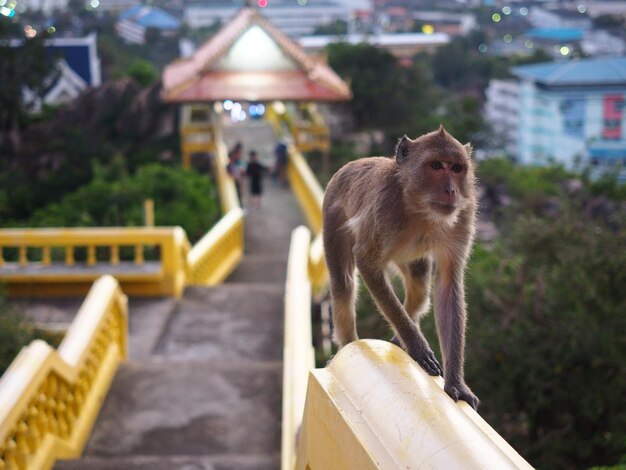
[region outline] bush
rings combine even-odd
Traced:
[[[36,328],[10,309],[1,293],[0,296],[0,377],[5,372],[22,348],[26,346],[35,339],[43,339],[53,346],[57,347],[57,340],[55,336],[46,332]]]
[[[35,212],[29,223],[32,227],[74,227],[139,226],[143,225],[143,201],[147,198],[153,198],[155,207],[155,224],[162,226],[179,225],[183,227],[192,241],[201,237],[219,217],[216,190],[208,178],[193,171],[151,164],[139,168],[135,175],[125,177],[123,169],[113,173],[100,172],[93,181],[57,202]]]
[[[626,394],[626,315],[626,296],[622,288],[626,283],[626,234],[622,231],[613,231],[597,221],[585,220],[579,208],[564,206],[563,211],[550,217],[524,216],[502,236],[495,248],[476,247],[469,272],[467,296],[471,312],[468,332],[467,370],[468,382],[483,401],[482,412],[507,440],[532,462],[541,468],[572,468],[616,462],[626,449],[626,412],[621,401]]]

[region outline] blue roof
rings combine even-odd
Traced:
[[[90,64],[90,53],[88,45],[70,45],[56,46],[54,45],[50,48],[62,51],[64,58],[69,66],[88,84],[92,84],[92,74]]]
[[[539,84],[555,86],[586,86],[617,85],[626,86],[626,58],[607,58],[603,59],[575,59],[564,61],[519,66],[511,68],[513,75],[523,79],[531,80]]]
[[[574,28],[537,28],[528,30],[523,34],[526,36],[535,39],[560,42],[577,41],[581,41],[584,34],[582,30]]]
[[[136,5],[121,13],[119,18],[122,20],[132,21],[146,28],[169,29],[175,29],[179,28],[181,21],[163,10],[148,6],[140,5]]]

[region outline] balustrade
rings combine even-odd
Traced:
[[[0,379],[0,469],[46,469],[51,467],[57,458],[68,458],[80,455],[101,404],[101,397],[105,395],[118,363],[127,356],[127,301],[118,284],[111,276],[104,276],[94,284],[58,350],[53,349],[43,341],[36,340],[23,350]]]

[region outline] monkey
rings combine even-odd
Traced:
[[[394,157],[368,157],[349,162],[336,172],[327,185],[322,206],[324,252],[329,273],[333,326],[333,339],[339,348],[358,339],[356,327],[356,270],[370,292],[378,308],[395,333],[391,341],[399,345],[431,376],[444,375],[444,391],[456,401],[464,400],[476,410],[480,402],[464,381],[464,363],[466,308],[464,294],[464,272],[474,238],[477,207],[476,184],[471,144],[462,145],[440,125],[439,129],[414,139],[403,136],[397,144]],[[433,296],[435,321],[444,365],[443,371],[419,327],[419,320],[430,308],[431,280],[434,276]],[[389,282],[387,271],[389,266],[394,266],[399,270],[405,290],[404,303],[400,302]]]

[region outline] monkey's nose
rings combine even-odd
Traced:
[[[446,193],[451,194],[455,193],[455,189],[453,185],[445,185],[444,189]]]

